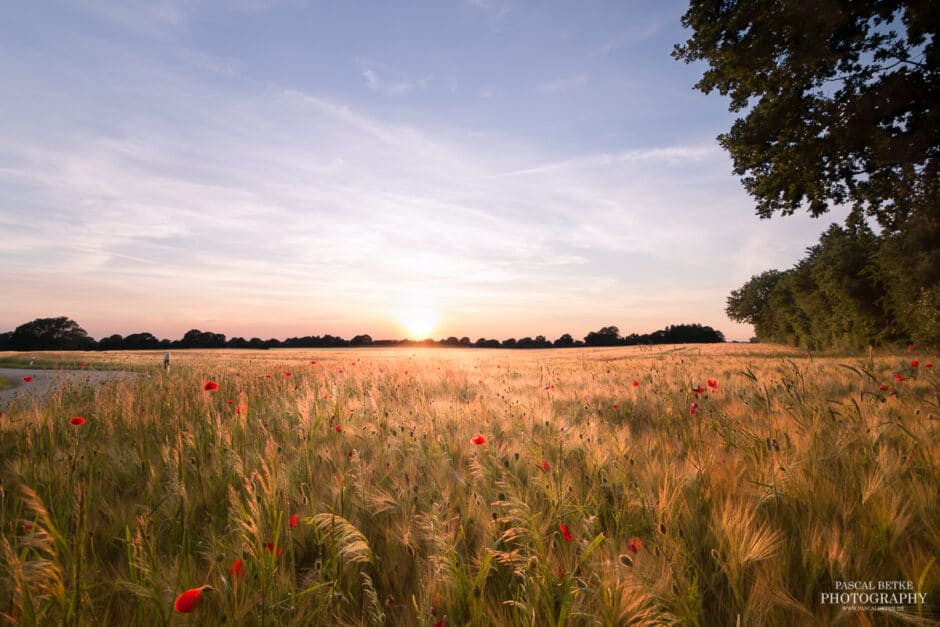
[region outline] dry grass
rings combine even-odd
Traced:
[[[145,367],[137,377],[97,387],[71,382],[41,404],[20,401],[0,416],[0,573],[0,619],[15,624],[435,624],[629,624],[750,625],[923,623],[936,618],[940,589],[940,419],[940,385],[926,355],[815,358],[779,347],[721,346],[528,351],[420,349],[175,352],[169,374],[159,368],[162,352],[65,355],[62,360]],[[850,613],[819,601],[839,581],[911,581],[928,602],[897,613]],[[207,584],[201,607],[186,617],[172,611],[177,594]],[[708,378],[719,386],[695,396]],[[208,379],[220,384],[214,393],[202,390]],[[488,439],[484,446],[470,443],[477,432]],[[84,425],[69,425],[72,415],[87,418]]]

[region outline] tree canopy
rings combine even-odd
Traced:
[[[8,344],[12,350],[23,351],[53,349],[72,350],[89,350],[95,348],[97,343],[73,320],[64,316],[50,318],[39,318],[19,326],[13,331]]]
[[[887,274],[882,266],[876,235],[863,222],[842,227],[833,223],[804,259],[787,271],[770,270],[752,278],[728,297],[726,312],[731,319],[754,325],[757,340],[794,344],[813,349],[830,348],[853,349],[869,344],[911,340],[931,342],[938,334],[938,313],[920,318],[908,307],[898,307],[886,296],[892,292],[883,285]]]
[[[920,0],[820,0],[810,3],[792,0],[692,0],[681,22],[694,32],[684,44],[675,46],[674,57],[686,62],[705,61],[709,66],[695,87],[706,94],[715,90],[730,98],[730,111],[743,114],[718,141],[727,149],[747,191],[756,199],[758,215],[791,214],[803,207],[816,217],[835,205],[851,205],[856,213],[874,216],[885,231],[902,230],[911,215],[926,212],[936,215],[938,206],[938,158],[940,154],[940,53],[936,36],[940,27],[940,3]]]

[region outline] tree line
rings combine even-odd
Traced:
[[[114,334],[95,341],[76,321],[64,316],[52,318],[40,318],[16,327],[13,331],[0,333],[0,350],[21,351],[50,350],[161,350],[200,348],[266,349],[275,348],[328,348],[374,346],[424,346],[528,349],[533,348],[562,348],[582,346],[619,346],[688,343],[716,343],[725,341],[723,333],[710,327],[699,324],[678,324],[647,334],[632,333],[622,337],[617,326],[607,326],[589,333],[581,341],[566,333],[551,342],[544,335],[500,340],[480,337],[474,342],[468,337],[458,338],[454,336],[438,340],[375,340],[368,334],[357,335],[348,340],[334,335],[291,337],[283,340],[235,337],[227,338],[225,334],[191,329],[178,340],[160,339],[148,332],[135,333],[125,336]]]
[[[769,270],[752,278],[728,297],[726,312],[732,320],[753,324],[757,341],[786,343],[813,349],[833,348],[852,349],[874,344],[911,343],[934,345],[940,343],[940,251],[924,246],[917,255],[909,252],[916,249],[905,241],[915,232],[875,234],[864,222],[850,220],[845,227],[834,224],[821,236],[818,244],[809,248],[807,256],[787,271]],[[916,232],[918,237],[940,237],[935,219]]]

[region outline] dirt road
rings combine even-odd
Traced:
[[[0,390],[0,409],[5,409],[18,400],[31,398],[40,399],[49,394],[54,385],[62,385],[68,383],[79,384],[83,383],[94,384],[102,384],[120,377],[133,377],[134,373],[122,371],[74,370],[51,370],[0,368],[0,375],[18,385],[7,390]],[[28,376],[29,382],[23,378]]]

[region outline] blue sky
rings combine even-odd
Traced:
[[[376,338],[419,336],[515,337],[571,333],[577,338],[608,324],[643,333],[674,323],[699,322],[723,330],[730,339],[748,339],[752,330],[725,318],[725,298],[754,273],[791,266],[838,215],[759,220],[714,137],[732,123],[725,99],[691,90],[703,68],[671,59],[672,46],[688,37],[679,24],[684,2],[524,2],[512,0],[454,0],[362,3],[291,0],[79,0],[4,4],[0,21],[0,74],[5,78],[0,110],[0,274],[4,287],[0,331],[41,316],[69,315],[94,336],[145,331],[176,339],[191,327],[247,337],[369,333]]]

